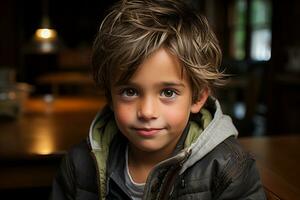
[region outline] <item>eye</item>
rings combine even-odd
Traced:
[[[137,96],[137,92],[136,89],[132,88],[126,88],[121,91],[121,95],[125,97],[130,97]]]
[[[175,90],[173,89],[164,89],[163,91],[162,89],[161,95],[162,97],[167,98],[175,98],[177,94]]]

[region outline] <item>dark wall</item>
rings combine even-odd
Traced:
[[[268,94],[268,110],[269,108],[268,117],[268,131],[277,134],[300,133],[299,119],[300,107],[300,62],[297,70],[290,70],[289,61],[290,63],[289,53],[288,53],[291,48],[296,48],[300,52],[300,28],[299,24],[300,16],[300,1],[293,0],[287,1],[274,1],[273,2],[273,28],[272,51],[272,56],[269,69],[269,78],[266,83],[269,87]],[[298,54],[298,62],[300,58]]]
[[[0,34],[0,68],[5,66],[9,66],[14,67],[17,63],[17,42],[18,44],[17,37],[17,31],[16,16],[15,3],[14,1],[6,0],[2,0],[4,1],[0,1],[0,25],[1,29]]]
[[[28,1],[4,0],[0,2],[0,11],[1,15],[0,22],[1,29],[0,34],[0,66],[8,66],[15,67],[22,64],[20,59],[24,45],[30,41],[35,31],[41,24],[43,14],[42,10],[43,6],[43,1],[39,0]],[[66,1],[52,0],[48,2],[48,12],[52,26],[58,30],[58,33],[67,48],[74,48],[83,45],[91,45],[104,14],[110,5],[113,4],[116,0],[108,1],[99,1],[95,0],[83,1]]]
[[[101,0],[77,1],[68,1],[52,0],[48,0],[47,9],[51,22],[52,26],[58,30],[58,33],[68,47],[75,47],[81,43],[79,42],[85,42],[90,43],[93,39],[102,19],[104,14],[110,5],[115,2],[115,0],[105,1]],[[20,19],[24,27],[24,31],[25,39],[27,40],[33,35],[36,28],[40,25],[42,16],[43,1],[39,0],[40,1],[24,1],[18,2],[18,7],[20,15]]]

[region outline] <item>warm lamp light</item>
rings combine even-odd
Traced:
[[[55,29],[41,28],[39,29],[37,29],[35,33],[35,36],[34,36],[36,40],[52,40],[56,39],[57,35],[57,31]]]
[[[34,39],[38,41],[53,41],[57,39],[57,31],[55,29],[51,28],[50,21],[48,15],[44,14],[43,19],[42,17],[42,22],[41,27],[36,30],[34,35]]]
[[[40,28],[38,29],[37,29],[33,37],[30,47],[33,52],[44,53],[52,53],[56,52],[64,46],[62,44],[58,37],[58,35],[55,29],[47,28]]]

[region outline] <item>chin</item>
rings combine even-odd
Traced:
[[[156,144],[158,143],[154,144],[152,142],[150,143],[146,143],[140,144],[142,143],[137,144],[133,144],[135,147],[141,151],[148,152],[153,152],[158,151],[163,147],[161,147],[158,145]]]

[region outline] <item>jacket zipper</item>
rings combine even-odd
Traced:
[[[165,168],[171,165],[177,165],[177,167],[170,170],[175,170],[174,173],[178,173],[185,162],[189,157],[191,154],[191,149],[189,150],[183,150],[176,155],[164,161],[163,161],[156,166],[150,174],[146,182],[144,193],[143,200],[147,200],[151,198],[149,198],[149,193],[151,196],[151,189],[149,185],[151,181],[149,180],[153,179],[155,172],[161,168]],[[167,199],[168,195],[166,194],[161,194],[162,190],[163,192],[167,192],[169,193],[171,191],[170,188],[164,189],[166,188],[162,188],[161,190],[160,188],[159,200],[163,198],[166,199]],[[165,186],[166,184],[163,185],[163,187],[172,187],[174,183],[175,179],[175,178],[168,182],[167,186]],[[168,176],[173,173],[166,172]],[[170,177],[166,177],[163,179],[168,178]]]

